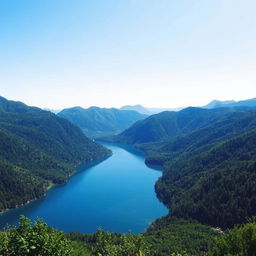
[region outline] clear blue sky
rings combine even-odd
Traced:
[[[0,95],[13,100],[19,100],[31,105],[59,109],[78,105],[86,107],[93,105],[104,107],[117,107],[128,104],[140,104],[153,107],[174,107],[205,104],[213,99],[232,99],[237,100],[256,97],[256,0],[250,0],[0,0]]]

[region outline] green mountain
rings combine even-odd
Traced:
[[[106,156],[110,154],[108,150],[84,136],[80,129],[76,127],[68,121],[55,115],[53,113],[36,108],[27,106],[20,102],[9,101],[0,96],[0,173],[1,177],[0,182],[0,211],[9,208],[13,208],[28,201],[43,196],[48,186],[53,183],[56,184],[66,182],[69,176],[73,173],[75,165],[83,161],[90,161],[97,158]]]
[[[157,182],[156,187],[157,195],[170,209],[172,214],[179,217],[195,219],[202,223],[214,226],[218,226],[225,229],[231,227],[235,224],[245,222],[247,218],[256,214],[256,191],[255,187],[256,173],[256,110],[247,112],[235,113],[228,117],[193,132],[166,142],[148,157],[147,163],[156,164],[160,164],[164,166],[164,170],[162,178]]]
[[[247,109],[246,107],[236,108],[229,108],[209,109],[211,110],[206,109],[189,107],[185,109],[178,112],[172,112],[167,111],[154,115],[150,116],[143,120],[138,121],[129,128],[124,131],[120,134],[108,139],[117,142],[131,144],[137,144],[157,142],[163,141],[184,134],[194,131],[208,124],[216,121],[232,113],[237,111],[241,111]]]
[[[192,255],[218,256],[225,255],[256,255],[255,244],[256,224],[253,218],[247,224],[247,219],[255,215],[256,209],[256,111],[243,109],[200,110],[193,108],[189,108],[176,118],[170,119],[175,125],[168,124],[174,131],[163,136],[155,137],[148,142],[140,145],[147,153],[147,163],[160,164],[164,167],[162,178],[156,184],[157,195],[170,209],[170,214],[153,222],[145,232],[137,235],[105,232],[100,229],[94,234],[71,233],[66,235],[49,227],[39,219],[34,224],[24,217],[18,227],[9,228],[4,232],[0,232],[0,255],[50,255],[71,255],[76,256],[111,255],[115,256],[124,255],[162,256],[179,255],[187,256]],[[47,186],[52,182],[63,183],[71,173],[75,164],[80,161],[92,159],[110,154],[106,149],[86,138],[79,129],[66,120],[58,117],[51,113],[19,103],[0,98],[0,195],[1,209],[19,204],[43,195]],[[224,232],[218,228],[227,229],[239,223],[246,223]],[[166,123],[159,122],[164,128]]]
[[[132,144],[146,152],[146,163],[163,166],[163,175],[157,183],[156,188],[157,195],[169,208],[172,215],[187,219],[192,218],[204,224],[220,227],[224,229],[231,227],[236,224],[245,222],[247,218],[256,214],[256,191],[255,187],[256,169],[256,112],[249,107],[234,107],[230,108],[202,109],[198,108],[188,108],[178,112],[163,112],[136,123],[122,133],[109,139],[118,142]]]
[[[135,122],[139,120],[143,119],[147,117],[147,115],[141,114],[135,111],[121,110],[113,108],[106,109],[108,108],[91,107],[87,109],[84,109],[80,107],[71,108],[65,109],[58,113],[58,116],[65,118],[72,122],[74,124],[81,128],[82,131],[88,136],[92,138],[98,138],[112,135],[117,134],[121,132],[130,126]]]

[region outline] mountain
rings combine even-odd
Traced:
[[[56,114],[60,112],[61,110],[54,109],[44,108],[43,110],[52,112],[52,113]]]
[[[212,101],[208,104],[204,106],[203,107],[203,108],[210,109],[222,107],[226,107],[230,104],[237,103],[233,100],[227,101],[225,101],[214,100]]]
[[[132,144],[146,152],[146,164],[161,165],[164,173],[156,185],[157,196],[169,207],[172,216],[188,219],[192,218],[204,224],[220,227],[224,229],[232,227],[236,224],[245,222],[249,218],[256,214],[256,191],[255,187],[256,171],[256,114],[255,107],[235,107],[208,109],[196,108],[191,107],[177,112],[163,112],[149,117],[144,120],[137,122],[122,133],[109,139],[116,142]]]
[[[139,105],[127,105],[120,108],[122,110],[133,110],[138,112],[142,114],[151,115],[166,111],[179,111],[184,108],[147,108],[143,106],[138,104]]]
[[[116,134],[119,133],[137,121],[143,119],[147,117],[147,115],[141,114],[135,111],[121,110],[113,108],[106,109],[108,108],[91,107],[87,109],[84,109],[80,107],[71,108],[65,109],[58,113],[58,116],[65,118],[72,122],[74,124],[81,128],[82,131],[88,136],[92,138],[98,138]]]
[[[79,128],[75,126],[65,119],[61,118],[50,112],[34,107],[30,107],[20,102],[10,101],[0,96],[0,173],[1,177],[0,184],[0,211],[9,208],[13,208],[36,198],[43,196],[48,186],[52,184],[58,184],[66,182],[69,176],[73,173],[75,165],[83,161],[90,161],[97,158],[104,157],[110,154],[109,150],[85,137]]]
[[[225,107],[236,107],[240,106],[255,107],[256,105],[256,98],[253,98],[251,99],[239,101],[229,100],[231,101],[222,101],[214,100],[208,104],[202,107],[203,108],[209,109]]]
[[[138,105],[127,105],[120,108],[120,110],[123,110],[136,111],[142,114],[149,115],[153,114],[152,113],[150,110],[141,105],[137,104]]]
[[[170,112],[168,111],[153,115],[143,120],[138,121],[129,128],[124,131],[118,135],[113,137],[109,139],[115,142],[131,144],[140,144],[144,143],[157,142],[172,138],[186,133],[191,132],[219,119],[235,111],[242,110],[248,108],[230,108],[206,109],[190,107],[177,112]]]
[[[256,111],[247,111],[245,112],[235,113],[203,128],[171,140],[153,153],[147,160],[148,163],[160,163],[165,166],[162,178],[157,182],[156,189],[158,197],[171,209],[172,214],[179,217],[196,219],[202,223],[227,229],[235,224],[244,223],[246,219],[256,214],[256,191],[255,187],[256,173]]]

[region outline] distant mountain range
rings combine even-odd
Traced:
[[[212,101],[208,104],[202,107],[203,108],[211,109],[215,108],[228,107],[247,106],[251,107],[256,106],[256,98],[253,98],[251,99],[239,101],[230,100],[228,101],[224,101],[214,100]]]
[[[121,132],[137,121],[145,118],[149,115],[138,113],[137,111],[129,110],[123,110],[112,108],[107,108],[91,107],[87,109],[80,107],[75,107],[71,108],[68,108],[61,111],[56,115],[67,119],[79,127],[80,127],[83,132],[88,136],[92,138],[99,138],[112,135],[117,134]]]
[[[61,110],[52,109],[46,108],[43,109],[43,110],[52,112],[52,113],[56,114],[60,112]]]
[[[98,144],[92,141],[83,134],[80,129],[68,121],[48,111],[45,111],[35,107],[30,107],[20,102],[10,101],[0,96],[0,177],[0,212],[5,209],[14,208],[29,201],[40,197],[44,195],[48,186],[53,183],[58,184],[66,182],[77,164],[83,161],[88,162],[94,159],[105,156],[110,155],[110,151]]]
[[[202,108],[210,109],[217,108],[226,107],[245,106],[256,106],[256,98],[254,98],[252,99],[245,100],[239,101],[230,100],[224,101],[214,100],[212,101],[208,104],[204,106],[199,106]],[[159,113],[165,111],[179,111],[185,108],[186,107],[172,108],[151,108],[145,107],[139,104],[135,105],[127,105],[120,108],[122,110],[133,110],[138,112],[144,114],[150,115]]]
[[[138,112],[142,114],[150,115],[159,113],[165,111],[178,111],[182,109],[183,108],[148,108],[143,106],[139,104],[135,105],[127,105],[120,108],[122,110],[133,110]]]

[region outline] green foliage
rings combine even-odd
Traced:
[[[111,140],[115,142],[138,145],[141,146],[141,144],[148,143],[163,142],[163,141],[195,131],[205,126],[222,119],[230,114],[239,110],[243,110],[248,108],[230,108],[212,109],[210,110],[190,107],[185,109],[178,112],[174,112],[168,111],[163,112],[150,116],[144,120],[139,121],[126,130],[120,134],[116,136],[114,136]],[[147,145],[144,145],[146,150],[148,149]]]
[[[256,111],[244,111],[230,114],[217,122],[214,122],[192,132],[177,137],[170,140],[155,143],[139,144],[140,148],[145,149],[149,155],[146,162],[150,164],[155,164],[164,166],[163,177],[156,183],[156,191],[158,196],[171,210],[173,215],[184,218],[193,218],[203,223],[224,228],[232,227],[235,223],[242,223],[249,217],[255,214],[256,196],[255,184],[256,134]]]
[[[203,223],[224,228],[232,227],[235,223],[242,223],[249,217],[255,214],[256,210],[256,188],[255,184],[256,176],[256,129],[251,132],[244,134],[231,140],[224,142],[214,144],[210,150],[198,153],[190,157],[181,158],[177,161],[166,165],[163,177],[158,182],[156,187],[159,197],[171,208],[174,215],[181,217],[196,219]]]
[[[68,119],[71,122],[81,128],[82,131],[88,136],[92,138],[98,138],[102,137],[109,136],[119,133],[137,121],[143,119],[147,117],[147,115],[141,114],[135,111],[127,110],[121,110],[113,108],[106,109],[106,108],[91,107],[87,109],[84,109],[80,107],[71,108],[65,109],[58,113],[58,116]]]
[[[21,216],[21,221],[19,226],[11,228],[5,231],[4,235],[1,236],[0,255],[7,256],[50,256],[71,256],[73,251],[72,247],[72,243],[68,240],[62,232],[57,231],[50,228],[41,220],[37,220],[34,224],[30,222],[27,218]]]
[[[143,235],[121,234],[117,234],[108,232],[104,232],[101,228],[94,234],[90,235],[86,235],[77,233],[73,233],[69,234],[69,238],[75,241],[79,241],[84,244],[84,246],[87,250],[91,252],[92,255],[99,256],[99,255],[106,256],[137,256],[141,255],[145,256],[149,255],[150,251],[148,246],[145,241]]]
[[[97,255],[129,256],[136,256],[141,254],[144,255],[157,256],[184,255],[202,255],[211,248],[213,239],[219,235],[213,228],[200,224],[195,221],[190,221],[173,217],[174,216],[168,215],[152,223],[149,229],[145,232],[138,235],[126,234],[119,234],[107,232],[103,232],[100,228],[95,234],[88,235],[79,233],[72,233],[68,234],[68,238],[72,240],[80,243],[93,255],[99,256]]]
[[[211,248],[213,239],[218,236],[218,233],[212,228],[208,226],[204,225],[192,220],[186,220],[175,217],[171,215],[169,215],[159,219],[152,223],[148,230],[144,234],[145,240],[150,246],[151,250],[150,255],[155,256],[161,255],[162,256],[169,256],[175,253],[180,253],[183,255],[187,255],[187,253],[191,255],[202,255],[206,252]]]
[[[22,103],[9,101],[0,97],[0,173],[1,177],[0,184],[0,211],[5,209],[12,208],[25,203],[31,200],[41,197],[45,194],[46,188],[52,183],[58,184],[66,182],[68,178],[73,172],[75,165],[83,161],[86,162],[111,154],[108,150],[84,136],[80,129],[76,127],[68,121],[57,116],[51,113],[37,108],[29,107]]]
[[[213,249],[209,252],[208,256],[251,256],[256,255],[256,223],[254,218],[253,220],[246,224],[241,226],[237,226],[234,228],[224,233],[216,239]]]
[[[40,219],[33,223],[22,215],[19,226],[10,228],[0,233],[0,256],[99,256],[193,256],[205,255],[210,256],[251,256],[256,255],[256,223],[254,218],[248,223],[223,232],[200,224],[193,221],[188,221],[169,216],[160,219],[153,223],[147,232],[138,235],[104,232],[100,229],[94,234],[89,235],[77,233],[73,233],[66,235],[62,232],[53,229],[49,227]]]

